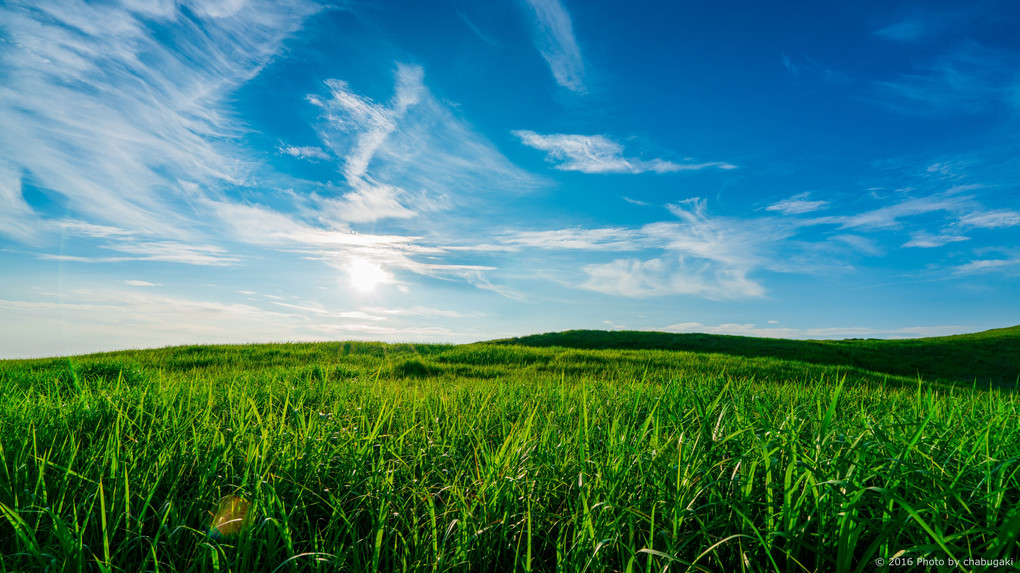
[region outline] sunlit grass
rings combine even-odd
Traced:
[[[340,344],[176,348],[60,360],[0,362],[0,569],[66,571],[496,571],[873,571],[875,558],[914,557],[1020,559],[1020,436],[1017,395],[1010,391],[961,389],[875,373],[767,359],[654,351],[570,350],[479,345],[455,346]]]

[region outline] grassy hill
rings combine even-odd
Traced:
[[[845,340],[794,340],[706,334],[682,334],[655,332],[574,330],[492,341],[496,344],[584,349],[655,349],[775,359],[829,365],[842,365],[872,372],[924,379],[1013,386],[1020,380],[1020,325],[970,334],[902,340],[853,339]]]
[[[959,337],[905,341],[806,342],[650,333],[573,332],[467,345],[339,343],[188,346],[51,359],[0,360],[0,571],[663,571],[873,571],[875,559],[985,559],[998,564],[1020,561],[1020,394],[1009,390],[937,383],[935,379],[1005,379],[1015,363],[1016,328]],[[953,571],[985,571],[985,566],[961,565]],[[918,383],[914,363],[932,376]]]

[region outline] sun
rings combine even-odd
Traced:
[[[352,260],[348,268],[348,275],[350,283],[356,290],[362,293],[369,293],[375,291],[379,285],[390,281],[390,275],[379,265],[366,259],[360,258]]]

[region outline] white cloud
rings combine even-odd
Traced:
[[[584,64],[580,49],[575,38],[570,17],[560,0],[526,0],[533,12],[535,27],[534,39],[537,48],[547,62],[556,81],[559,85],[578,93],[584,93],[586,89],[584,83]]]
[[[325,123],[320,128],[320,136],[327,147],[344,162],[344,176],[350,190],[338,198],[325,198],[320,201],[320,210],[326,213],[328,222],[336,224],[366,223],[388,218],[412,218],[420,213],[442,210],[471,199],[474,193],[495,191],[520,192],[535,188],[540,181],[510,163],[495,147],[434,97],[424,84],[424,70],[418,66],[397,64],[394,94],[388,103],[381,104],[357,93],[345,82],[333,79],[326,82],[331,97],[309,96],[308,100],[321,109]]]
[[[22,242],[35,242],[38,238],[38,218],[36,214],[23,197],[20,176],[12,169],[0,162],[0,203],[3,207],[0,211],[0,235],[6,235]]]
[[[972,200],[968,197],[943,193],[930,196],[910,199],[854,215],[838,217],[819,218],[815,222],[822,223],[836,223],[845,229],[855,228],[868,229],[885,229],[899,227],[901,219],[940,211],[951,212],[957,212],[965,208]]]
[[[241,259],[228,253],[224,248],[213,245],[196,245],[169,241],[143,242],[124,241],[100,245],[103,248],[128,254],[126,256],[83,256],[63,254],[39,254],[38,259],[88,263],[115,263],[131,261],[155,261],[187,264],[201,266],[230,266],[238,263]]]
[[[953,268],[953,273],[957,275],[963,275],[984,274],[996,272],[1013,275],[1014,274],[1020,273],[1020,256],[1014,255],[1006,258],[996,259],[979,259]]]
[[[192,3],[186,8],[175,3],[122,5],[54,0],[12,1],[0,5],[0,66],[5,70],[0,96],[0,156],[40,187],[61,197],[77,218],[93,224],[114,224],[164,239],[193,240],[184,190],[177,183],[179,178],[206,183],[235,182],[244,178],[247,169],[243,156],[224,150],[221,143],[240,132],[223,102],[237,87],[255,75],[306,17],[318,8],[302,0],[281,5],[255,0],[248,2]]]
[[[204,205],[225,224],[230,232],[246,242],[272,247],[278,250],[305,255],[346,273],[357,260],[369,261],[387,275],[387,282],[405,290],[407,285],[390,274],[396,270],[409,272],[417,275],[445,279],[458,278],[484,290],[490,290],[512,298],[521,296],[516,291],[499,285],[494,285],[483,275],[497,268],[490,266],[466,264],[450,264],[443,262],[441,256],[454,249],[423,244],[421,236],[389,235],[355,232],[346,227],[320,228],[261,206],[224,202],[207,201]]]
[[[359,185],[356,190],[348,193],[339,199],[328,199],[320,202],[325,217],[333,221],[339,221],[357,223],[372,222],[388,218],[410,218],[416,216],[416,212],[403,205],[400,198],[407,195],[402,189],[387,185]]]
[[[766,208],[767,211],[776,211],[786,215],[798,215],[816,211],[826,208],[831,203],[821,200],[812,201],[808,200],[810,193],[802,193],[773,204]]]
[[[518,290],[506,285],[494,283],[483,274],[482,270],[466,269],[458,273],[460,277],[476,288],[493,292],[508,299],[518,301],[526,301],[526,296]]]
[[[969,240],[966,236],[941,233],[938,235],[933,235],[925,231],[919,231],[912,234],[911,240],[903,244],[904,247],[937,248],[953,242],[959,242]]]
[[[397,64],[393,97],[378,104],[340,81],[327,82],[327,95],[309,97],[322,109],[318,147],[280,143],[275,152],[299,159],[342,161],[343,183],[314,186],[277,174],[270,175],[299,190],[268,197],[273,188],[253,179],[258,162],[239,143],[246,130],[233,107],[233,95],[279,53],[284,43],[320,5],[302,0],[278,5],[264,0],[239,0],[121,4],[17,0],[0,5],[0,66],[5,72],[0,91],[0,199],[7,208],[0,212],[0,233],[26,244],[36,240],[52,249],[62,235],[81,238],[58,252],[39,255],[43,259],[98,263],[153,261],[222,266],[243,262],[235,242],[286,250],[342,268],[354,257],[372,257],[387,268],[443,278],[490,271],[490,266],[445,264],[441,249],[421,244],[421,237],[359,234],[352,225],[415,217],[475,200],[479,192],[527,192],[543,182],[513,165],[486,139],[428,92],[421,67]],[[40,189],[59,209],[37,214],[23,194],[22,177]],[[231,197],[240,186],[274,207],[244,203]]]
[[[159,261],[208,266],[227,266],[237,263],[240,259],[229,254],[224,248],[213,245],[202,245],[186,244],[169,241],[125,243],[107,245],[106,248],[135,255],[134,260]]]
[[[771,260],[766,253],[791,232],[762,221],[708,216],[704,199],[693,199],[669,206],[670,211],[680,219],[680,223],[666,222],[651,223],[640,228],[642,246],[659,248],[659,256],[649,259],[618,259],[608,263],[586,265],[583,270],[588,277],[581,287],[609,294],[633,297],[658,296],[676,294],[694,295],[710,299],[752,298],[765,296],[765,288],[749,276],[760,267],[781,270],[782,265]]]
[[[132,235],[131,232],[119,227],[104,225],[97,225],[75,220],[65,220],[59,222],[57,225],[63,233],[73,236],[95,238],[107,238],[128,237]]]
[[[638,231],[620,228],[584,229],[583,228],[539,231],[522,231],[501,238],[501,243],[517,247],[566,250],[632,251],[643,247],[640,243],[642,238]]]
[[[460,249],[487,252],[509,251],[522,252],[529,250],[584,251],[597,255],[615,252],[634,252],[640,255],[606,262],[590,262],[579,267],[558,267],[548,275],[566,285],[619,296],[644,297],[684,294],[713,299],[739,299],[765,296],[765,287],[751,276],[760,269],[781,272],[816,272],[825,266],[817,261],[820,256],[798,252],[809,248],[787,244],[784,240],[795,234],[799,227],[771,217],[747,219],[709,215],[704,199],[696,198],[666,206],[680,220],[650,223],[637,228],[608,227],[591,229],[575,228],[538,231],[520,231],[497,236],[495,243],[485,243]],[[863,245],[870,245],[865,238],[860,240]]]
[[[152,287],[163,286],[159,284],[141,280],[128,280],[123,282],[129,286],[144,287]]]
[[[581,287],[606,294],[629,297],[641,297],[671,295],[694,295],[713,300],[724,299],[760,297],[765,295],[764,288],[747,277],[740,269],[726,268],[716,268],[703,262],[688,263],[683,257],[670,260],[657,258],[649,260],[619,259],[610,263],[586,265],[583,269],[588,278]]]
[[[1001,209],[1002,210],[970,212],[960,218],[959,223],[965,228],[979,228],[984,229],[1005,228],[1020,225],[1020,213],[1011,210]]]
[[[299,159],[312,160],[321,160],[325,161],[331,159],[331,156],[321,148],[312,146],[304,146],[280,145],[278,149],[279,153]]]
[[[316,96],[309,96],[309,101],[323,109],[332,127],[340,132],[354,135],[332,143],[344,145],[348,149],[336,149],[345,160],[344,174],[348,184],[355,188],[363,182],[371,162],[390,134],[397,128],[397,124],[411,107],[419,103],[424,92],[423,71],[420,67],[399,64],[396,73],[396,89],[389,106],[375,103],[370,99],[354,93],[346,82],[339,80],[328,80],[326,84],[330,90],[331,98],[325,102]]]
[[[663,173],[696,170],[708,168],[733,169],[734,165],[720,162],[698,163],[676,163],[660,159],[645,160],[623,156],[624,149],[622,145],[601,135],[554,134],[543,135],[527,130],[516,130],[511,132],[526,145],[547,153],[547,161],[557,163],[556,168],[565,171],[578,171],[586,173],[628,173],[635,174],[648,172]]]
[[[699,198],[693,198],[668,206],[670,212],[680,219],[682,223],[655,223],[644,226],[643,231],[648,235],[662,239],[668,249],[675,250],[687,256],[693,256],[722,264],[730,267],[748,269],[761,263],[763,259],[759,253],[760,249],[789,236],[792,232],[767,220],[729,218],[709,215],[706,200]]]

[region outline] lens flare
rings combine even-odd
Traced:
[[[211,539],[217,540],[231,537],[241,532],[249,524],[249,512],[251,508],[251,502],[237,495],[226,495],[219,501],[218,510],[213,516],[208,535]]]

